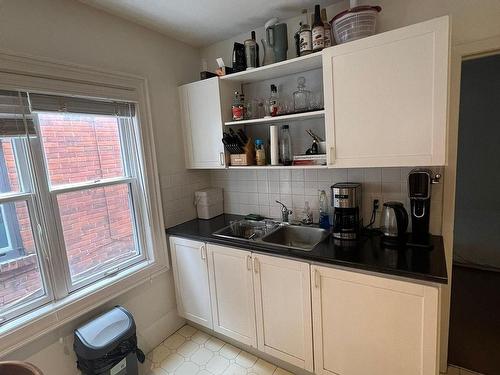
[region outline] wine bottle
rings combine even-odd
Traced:
[[[331,26],[328,21],[327,16],[326,9],[325,8],[321,9],[321,16],[324,26],[324,49],[333,45],[332,40],[332,31]]]
[[[316,5],[315,4],[314,22],[312,26],[312,42],[313,52],[321,51],[324,47],[324,31],[325,33],[324,25],[321,19],[320,8],[320,4]]]
[[[307,10],[305,9],[301,11],[304,16],[305,14],[305,19],[301,24],[299,36],[300,36],[300,56],[303,56],[308,54],[312,52],[312,42],[311,29],[308,22]]]

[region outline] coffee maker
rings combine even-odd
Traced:
[[[362,225],[361,212],[361,202],[362,192],[360,183],[337,183],[331,186],[331,192],[332,196],[331,203],[334,209],[333,237],[337,239],[346,240],[355,240],[359,238],[360,229]]]
[[[412,226],[412,232],[409,240],[409,244],[418,246],[429,247],[430,240],[429,227],[431,203],[431,184],[439,182],[440,174],[434,175],[429,169],[423,169],[417,168],[410,171],[408,178],[408,194],[410,201],[410,214]]]

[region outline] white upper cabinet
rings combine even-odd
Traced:
[[[313,266],[311,269],[314,342],[315,373],[321,375],[386,375],[390,374],[419,375],[438,375],[439,289],[436,287],[417,284],[325,267]]]
[[[183,317],[208,328],[213,329],[212,320],[210,294],[207,261],[207,251],[205,243],[176,237],[170,237],[170,245],[173,267],[178,313]]]
[[[312,372],[313,366],[312,329],[310,283],[310,267],[307,263],[253,253],[254,263],[254,283],[257,317],[258,349],[275,357]]]
[[[224,150],[222,142],[223,117],[221,107],[219,78],[215,77],[181,86],[179,88],[179,93],[181,108],[181,120],[183,132],[186,168],[193,169],[213,169],[225,167]]]
[[[254,300],[252,265],[251,252],[224,247],[208,243],[208,262],[211,290],[213,325],[215,331],[250,346],[256,347],[255,307]]]
[[[444,165],[446,161],[446,145],[449,57],[449,16],[435,19],[329,48],[323,51],[323,70],[325,105],[325,122],[329,165],[333,167],[376,167],[428,165]]]

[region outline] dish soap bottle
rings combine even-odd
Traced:
[[[326,193],[324,190],[321,190],[319,196],[319,226],[324,229],[330,229],[328,206],[328,201]]]

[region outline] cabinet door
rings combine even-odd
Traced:
[[[209,269],[212,305],[213,323],[215,331],[250,346],[256,347],[255,311],[251,257],[251,252],[208,244]]]
[[[207,261],[206,244],[202,242],[194,241],[176,237],[170,237],[170,244],[174,278],[176,290],[177,304],[179,315],[187,319],[211,329],[212,329],[212,320]]]
[[[301,262],[257,254],[253,254],[254,264],[254,284],[256,303],[258,349],[284,361],[312,372],[313,365],[311,306],[310,283],[310,275],[309,264]]]
[[[194,169],[199,168],[222,168],[225,166],[224,155],[224,150],[222,142],[222,122],[219,83],[218,78],[211,78],[179,87],[179,93],[181,108],[181,115],[186,163],[186,167]]]
[[[323,73],[325,96],[325,116],[330,166],[339,167],[413,166],[418,165],[444,165],[446,153],[447,109],[449,62],[449,18],[446,16],[326,49],[323,53]]]
[[[317,374],[354,375],[383,375],[394,374],[417,375],[439,375],[437,358],[438,352],[438,287],[417,284],[330,268],[313,266],[311,272],[313,313],[315,369]]]

